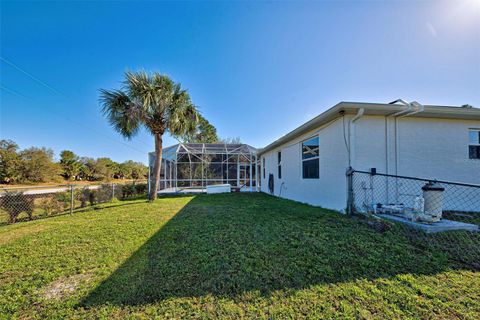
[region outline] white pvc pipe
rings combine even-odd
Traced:
[[[348,157],[349,167],[353,167],[354,165],[352,162],[352,158],[354,158],[355,145],[354,141],[355,133],[355,127],[354,125],[356,121],[364,115],[365,110],[364,108],[360,108],[357,112],[357,113],[349,122],[349,150]]]

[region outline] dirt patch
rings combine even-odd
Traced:
[[[78,274],[68,277],[63,277],[56,280],[45,287],[40,293],[42,297],[48,300],[60,300],[67,296],[73,294],[80,285],[82,283],[87,281],[92,277],[88,274]]]

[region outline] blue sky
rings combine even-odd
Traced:
[[[206,118],[216,126],[221,137],[240,137],[243,142],[262,147],[340,101],[388,102],[400,98],[425,104],[459,105],[467,103],[480,107],[480,0],[450,1],[331,1],[309,2],[184,2],[170,3],[148,2],[1,2],[1,90],[0,137],[15,140],[21,147],[42,146],[52,147],[57,154],[65,148],[82,155],[96,157],[107,156],[117,161],[130,159],[146,162],[146,152],[153,149],[153,138],[144,131],[130,141],[125,140],[110,128],[98,110],[98,88],[118,88],[126,70],[160,71],[167,74],[187,88],[193,100]],[[166,137],[165,145],[176,143],[174,139]]]

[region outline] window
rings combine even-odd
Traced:
[[[480,159],[480,129],[473,129],[469,130],[469,158],[472,159]]]
[[[303,179],[319,179],[319,138],[315,137],[302,142],[302,175]]]
[[[266,179],[266,175],[265,164],[265,158],[264,157],[262,158],[263,162],[263,179]]]
[[[280,150],[277,154],[278,158],[277,157],[278,173],[278,179],[282,179],[281,162],[281,152]]]

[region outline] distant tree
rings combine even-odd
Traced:
[[[141,163],[137,162],[137,165],[133,167],[130,175],[131,179],[135,180],[148,178],[147,177],[148,175],[148,167]]]
[[[82,164],[80,163],[79,158],[76,154],[71,151],[67,150],[63,150],[60,154],[60,164],[62,168],[62,174],[66,180],[75,180],[78,175],[79,175]]]
[[[198,120],[198,116],[196,108],[192,103],[187,91],[168,77],[157,72],[150,74],[143,72],[126,72],[122,90],[100,90],[100,101],[103,113],[113,127],[125,138],[132,138],[143,125],[154,137],[155,143],[155,160],[152,174],[153,182],[149,197],[152,200],[156,199],[160,175],[163,145],[163,135],[167,132],[176,137],[182,137],[195,130]]]
[[[94,166],[94,170],[95,180],[104,180],[109,181],[112,179],[117,168],[117,163],[114,162],[114,161],[107,157],[101,157],[103,158],[98,158],[95,162]]]
[[[62,175],[65,179],[94,181],[103,180],[107,181],[113,178],[142,179],[146,178],[148,173],[148,167],[142,163],[129,160],[122,163],[118,163],[106,157],[95,159],[87,157],[80,157],[73,152],[68,150],[63,150],[60,154],[60,162],[54,163],[54,154],[51,149],[34,147],[20,151],[18,145],[12,140],[0,140],[0,183],[15,183],[19,182],[28,183],[37,183],[54,181],[60,183]]]
[[[4,139],[0,140],[0,150],[5,151],[13,152],[17,152],[18,150],[18,146],[14,141],[10,140],[9,140]]]
[[[21,177],[21,159],[18,153],[18,145],[11,140],[0,140],[0,183],[13,183],[18,181]]]
[[[21,181],[26,182],[40,182],[59,181],[61,170],[60,166],[53,161],[54,154],[52,149],[31,147],[31,148],[20,151],[21,163],[21,172],[22,176]]]
[[[139,162],[135,162],[131,160],[128,160],[120,164],[124,171],[125,175],[126,178],[135,180],[140,179],[142,179],[146,177],[148,173],[148,167],[143,164]]]
[[[240,144],[242,143],[240,137],[227,137],[225,138],[221,138],[219,142],[227,144]]]
[[[129,178],[129,169],[127,165],[124,164],[126,163],[119,163],[116,167],[115,174],[114,172],[114,177],[117,179],[122,179]]]
[[[219,139],[217,135],[217,131],[215,127],[206,119],[202,116],[198,114],[198,122],[196,127],[194,131],[188,134],[182,139],[188,143],[216,143]]]
[[[79,160],[80,165],[79,174],[79,179],[83,180],[87,180],[90,181],[95,180],[94,176],[95,164],[96,163],[95,159],[87,157],[81,157]]]

